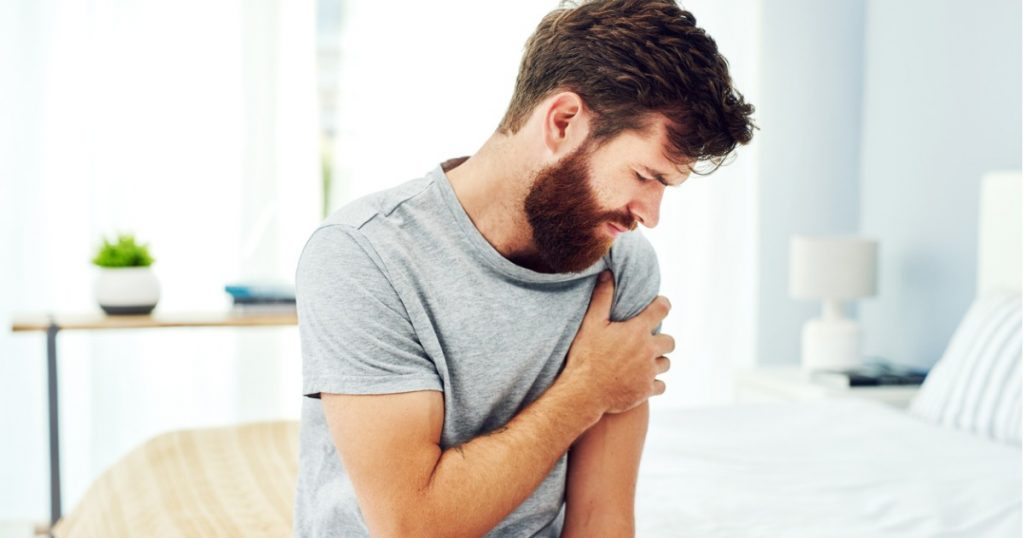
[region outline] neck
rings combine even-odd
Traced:
[[[524,210],[524,202],[528,193],[535,173],[533,163],[518,146],[514,137],[497,134],[488,139],[478,152],[446,173],[459,201],[479,232],[498,252],[511,261],[530,268],[539,268],[532,236],[532,231]]]

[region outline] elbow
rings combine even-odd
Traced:
[[[478,537],[486,533],[479,530],[468,529],[460,517],[443,517],[436,515],[431,515],[421,512],[417,515],[407,514],[392,518],[379,528],[379,533],[375,527],[370,527],[370,535],[374,537],[399,538],[415,537],[420,538],[463,538]]]
[[[400,538],[413,536],[429,538],[437,534],[429,523],[424,519],[422,515],[412,510],[408,510],[398,507],[390,507],[385,509],[383,514],[379,514],[372,519],[368,517],[365,518],[370,536],[377,538]]]
[[[409,537],[426,538],[461,536],[462,534],[453,531],[448,525],[420,520],[415,521],[407,519],[396,518],[396,520],[387,522],[383,525],[375,526],[369,526],[371,536],[375,538],[405,538]]]
[[[375,538],[405,538],[409,537],[424,538],[447,538],[478,537],[487,533],[490,529],[480,527],[481,523],[471,514],[465,514],[462,507],[453,506],[446,497],[437,495],[427,487],[416,491],[386,499],[376,505],[360,506],[370,535]]]
[[[437,516],[435,511],[419,506],[408,506],[412,503],[402,503],[402,505],[393,505],[380,510],[372,520],[366,516],[366,522],[370,535],[375,538],[405,538],[410,537],[425,538],[461,536],[465,534],[454,528],[457,521],[447,521]]]
[[[392,533],[385,536],[405,538],[410,537],[425,538],[462,538],[479,537],[482,533],[468,531],[461,523],[458,518],[445,518],[425,516],[413,518],[406,518],[397,524]]]
[[[567,522],[562,531],[560,538],[585,538],[599,536],[609,538],[635,538],[635,528],[634,521],[627,517],[594,518],[584,522]]]

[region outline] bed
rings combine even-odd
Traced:
[[[979,248],[978,299],[966,316],[941,361],[933,370],[910,412],[863,400],[734,405],[686,410],[653,410],[638,482],[637,501],[637,537],[1021,537],[1020,353],[1021,181],[1019,173],[989,175],[983,182]],[[289,536],[297,467],[298,425],[291,420],[167,433],[148,441],[108,469],[92,484],[77,506],[52,529],[54,537],[181,536]],[[989,334],[1018,347],[985,366],[986,376],[972,375],[979,349],[971,338]],[[1005,335],[971,319],[999,314],[1015,299],[1017,319],[1004,318]],[[999,302],[980,300],[996,290],[1008,290]],[[1008,397],[992,395],[1007,390]]]
[[[882,403],[852,399],[809,402],[741,405],[674,413],[653,413],[638,483],[637,536],[763,537],[1021,537],[1021,452],[1019,447],[993,442],[971,433],[935,426]]]
[[[54,538],[181,537],[282,537],[291,535],[292,507],[298,469],[298,421],[267,421],[234,426],[181,430],[158,435],[131,451],[100,475],[90,486],[78,504],[53,527]]]
[[[793,403],[734,405],[703,409],[653,412],[638,483],[637,536],[768,537],[1021,537],[1022,529],[1020,409],[1021,176],[1003,173],[988,175],[982,182],[977,298],[909,410],[901,410],[873,401],[848,399]]]

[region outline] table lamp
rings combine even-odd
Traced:
[[[844,316],[842,302],[875,295],[877,288],[877,241],[859,237],[825,236],[793,236],[790,245],[790,293],[793,298],[821,300],[823,304],[821,319],[809,319],[803,326],[801,338],[801,365],[805,371],[846,369],[860,366],[862,361],[862,332],[858,322]]]

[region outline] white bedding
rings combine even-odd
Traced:
[[[672,536],[727,537],[740,536],[792,537],[1021,537],[1021,449],[966,433],[937,427],[893,408],[864,400],[826,400],[786,404],[741,405],[679,410],[653,409],[640,471],[637,496],[637,537]]]

